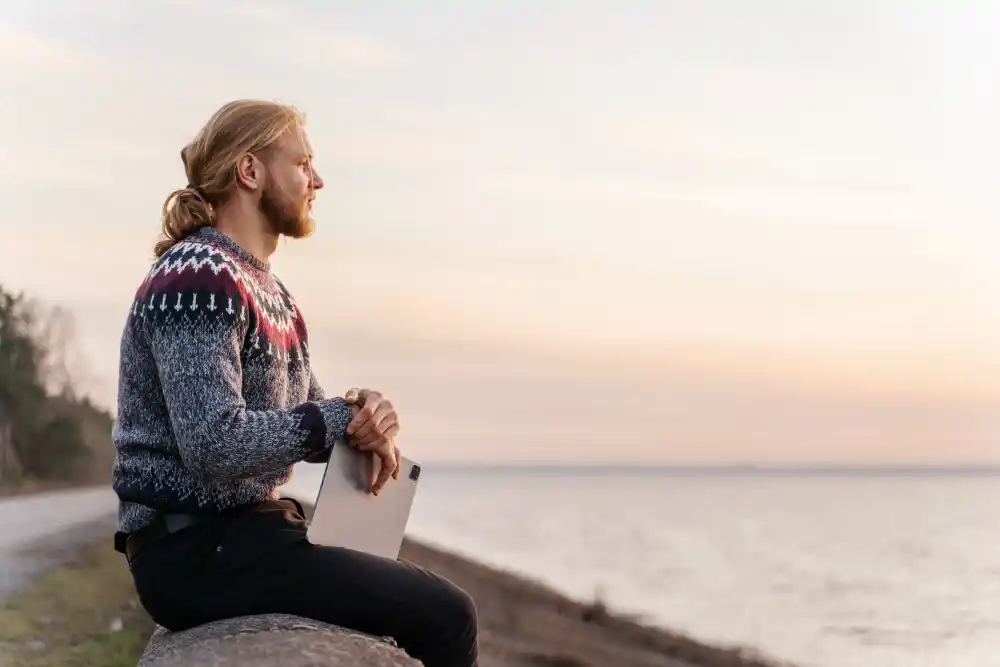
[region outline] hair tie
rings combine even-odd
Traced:
[[[192,191],[201,199],[208,203],[208,198],[206,194],[203,189],[199,186],[190,183],[189,182],[185,188]]]

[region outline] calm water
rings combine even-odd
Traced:
[[[966,475],[891,476],[716,474],[615,474],[457,470],[425,470],[410,525],[411,534],[491,563],[528,573],[575,597],[592,597],[597,590],[613,608],[640,613],[649,621],[685,631],[705,640],[754,646],[769,655],[807,667],[996,667],[1000,662],[1000,478]],[[297,481],[313,480],[318,467],[309,466]]]

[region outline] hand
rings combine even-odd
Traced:
[[[345,394],[345,400],[351,407],[354,416],[347,429],[348,437],[348,444],[362,451],[370,451],[381,459],[381,466],[378,477],[372,486],[372,491],[376,496],[391,474],[394,479],[398,479],[400,454],[394,438],[399,431],[398,417],[391,403],[379,393],[371,390],[351,389]]]
[[[347,433],[359,444],[375,445],[379,440],[387,438],[392,440],[399,432],[399,422],[397,413],[391,403],[377,391],[355,388],[348,391],[345,396],[345,400],[352,408],[354,416],[347,428]]]

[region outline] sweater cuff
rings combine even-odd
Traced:
[[[317,402],[320,408],[326,428],[325,447],[332,447],[335,443],[344,441],[346,437],[346,429],[353,419],[353,412],[351,406],[341,397],[328,398]]]

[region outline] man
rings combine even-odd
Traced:
[[[469,667],[478,662],[476,607],[468,595],[447,580],[414,565],[339,548],[313,545],[306,538],[307,523],[297,502],[277,498],[276,488],[288,480],[293,463],[326,460],[337,439],[379,457],[382,468],[372,490],[376,495],[396,470],[398,417],[390,402],[373,390],[351,390],[343,397],[326,398],[310,367],[307,327],[299,308],[268,265],[281,236],[303,238],[312,232],[311,204],[324,182],[315,171],[302,117],[295,109],[270,102],[241,100],[222,106],[181,154],[189,185],[171,194],[163,206],[163,239],[155,246],[156,261],[136,292],[122,337],[113,487],[120,499],[117,548],[126,553],[141,603],[158,623],[173,631],[240,614],[291,613],[394,639],[408,653],[430,667]]]

